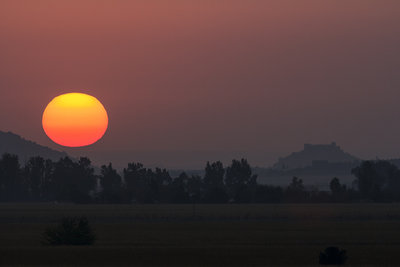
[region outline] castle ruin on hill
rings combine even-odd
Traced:
[[[359,161],[359,159],[345,152],[334,142],[330,144],[304,144],[304,149],[298,152],[294,152],[288,156],[279,158],[278,162],[273,165],[273,168],[283,170],[294,169],[333,163],[351,163]]]

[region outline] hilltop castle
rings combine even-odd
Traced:
[[[291,169],[302,168],[321,164],[332,163],[347,163],[359,161],[359,159],[345,152],[334,142],[330,144],[319,144],[315,145],[311,144],[304,144],[304,149],[298,152],[294,152],[288,156],[281,158],[279,158],[278,163],[274,164],[273,168],[278,169]]]

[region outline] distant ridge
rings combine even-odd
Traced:
[[[27,140],[18,135],[11,132],[6,132],[0,131],[0,155],[7,153],[18,155],[21,163],[23,163],[31,157],[36,156],[40,156],[46,159],[50,159],[56,161],[63,157],[69,156],[66,152],[57,151],[45,146],[40,145],[32,141]]]
[[[345,152],[334,142],[330,144],[304,144],[304,149],[298,152],[294,152],[288,156],[279,159],[277,163],[272,166],[276,169],[294,169],[321,165],[329,163],[351,163],[358,162],[360,159],[350,154]]]

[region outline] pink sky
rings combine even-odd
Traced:
[[[365,0],[351,1],[284,1],[182,1],[27,1],[1,0],[0,5],[0,130],[12,131],[37,142],[57,149],[63,149],[50,141],[43,132],[40,119],[45,106],[54,97],[65,92],[78,91],[96,96],[104,105],[109,113],[110,123],[108,131],[102,140],[91,147],[67,151],[74,155],[85,154],[107,160],[141,161],[138,155],[128,159],[131,151],[180,151],[191,154],[202,151],[194,161],[165,156],[148,160],[149,164],[157,163],[167,166],[194,166],[200,162],[220,155],[227,158],[237,151],[256,165],[267,166],[277,157],[302,148],[303,143],[328,143],[335,141],[349,152],[363,158],[386,157],[400,157],[399,101],[400,97],[400,1],[371,1]]]

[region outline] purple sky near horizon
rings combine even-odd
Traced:
[[[400,1],[374,1],[364,0],[332,1],[305,0],[249,1],[123,1],[78,0],[66,1],[24,1],[2,0],[0,4],[0,130],[14,132],[38,143],[76,155],[85,154],[102,161],[141,161],[140,156],[146,157],[145,163],[176,167],[201,167],[204,160],[215,160],[219,157],[245,156],[255,165],[268,166],[278,157],[301,149],[304,143],[329,143],[334,140],[347,151],[362,158],[400,158],[400,146],[399,102],[400,96]],[[66,149],[55,144],[45,135],[41,123],[42,112],[49,101],[57,95],[75,91],[87,93],[97,97],[107,109],[110,121],[108,131],[101,141],[87,148]],[[171,155],[164,151],[175,151]]]

